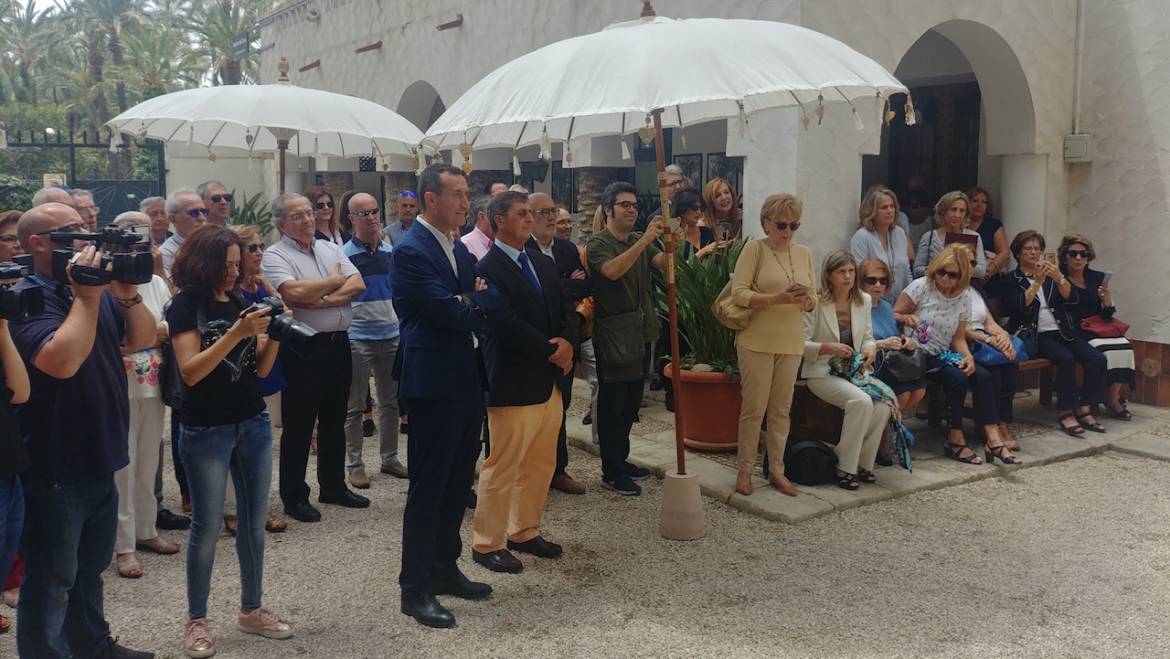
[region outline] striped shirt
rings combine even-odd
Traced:
[[[369,246],[355,236],[343,246],[343,251],[362,276],[367,289],[352,302],[353,320],[348,330],[349,337],[353,340],[368,341],[392,339],[399,336],[399,323],[392,303],[390,270],[392,246],[384,240],[372,251]]]

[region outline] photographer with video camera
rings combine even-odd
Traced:
[[[43,313],[9,321],[13,340],[29,368],[32,394],[20,413],[21,429],[32,466],[23,474],[27,517],[20,551],[27,569],[19,601],[17,647],[20,656],[43,658],[70,657],[154,657],[151,653],[131,651],[113,641],[103,611],[102,574],[113,556],[117,522],[117,493],[113,474],[128,464],[129,402],[121,349],[140,350],[154,344],[155,323],[133,283],[109,279],[110,271],[102,267],[109,255],[68,233],[85,229],[82,219],[70,206],[50,202],[27,211],[18,224],[18,238],[32,260],[34,273],[13,288],[15,294],[37,289],[43,296]]]
[[[165,314],[184,390],[177,411],[180,421],[179,449],[189,480],[193,514],[187,554],[188,617],[183,646],[188,657],[210,657],[215,651],[207,616],[207,605],[228,473],[236,490],[238,522],[236,544],[240,566],[241,600],[237,626],[244,632],[279,639],[292,637],[291,627],[262,605],[262,580],[268,498],[272,469],[272,440],[270,419],[261,393],[260,378],[268,375],[277,356],[278,344],[267,332],[274,313],[281,313],[270,304],[247,307],[233,292],[240,282],[244,242],[231,230],[206,224],[188,236],[177,254],[171,277],[179,290]]]
[[[24,363],[13,342],[8,328],[7,305],[0,305],[0,390],[0,578],[8,574],[16,554],[25,516],[23,490],[19,474],[28,466],[28,456],[22,444],[13,416],[12,406],[24,403],[29,397],[30,387],[28,375]],[[7,288],[13,281],[10,276],[21,277],[21,269],[8,261],[0,264],[0,284]],[[12,621],[0,614],[0,634],[9,631]],[[4,298],[10,298],[8,290],[3,290]]]

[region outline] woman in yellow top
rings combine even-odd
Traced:
[[[741,377],[742,404],[738,430],[738,472],[736,491],[747,496],[752,493],[751,473],[754,469],[762,420],[767,413],[766,439],[769,463],[769,477],[772,485],[786,495],[796,496],[796,488],[784,475],[783,457],[789,429],[791,401],[804,347],[803,312],[813,310],[813,258],[810,248],[792,242],[800,223],[802,204],[799,198],[790,194],[773,194],[765,200],[761,209],[761,222],[766,238],[749,242],[742,250],[732,278],[732,294],[737,305],[755,309],[746,328],[737,334],[736,345]]]

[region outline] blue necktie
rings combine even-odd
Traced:
[[[523,272],[539,293],[542,291],[539,281],[532,268],[528,257],[526,253],[521,251],[518,256],[518,261]]]

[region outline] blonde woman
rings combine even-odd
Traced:
[[[725,179],[716,177],[710,180],[703,188],[702,197],[707,209],[704,224],[714,232],[716,240],[735,240],[740,236],[742,228],[742,220],[738,205],[738,198],[735,191],[730,182]]]
[[[896,223],[900,211],[896,195],[887,188],[872,188],[862,200],[859,210],[859,227],[850,241],[850,252],[858,263],[870,258],[880,259],[894,274],[893,280],[886,289],[885,297],[891,304],[912,279],[911,267],[914,257],[909,237],[904,229]]]
[[[956,244],[946,247],[931,260],[924,277],[916,280],[900,295],[894,307],[896,321],[907,328],[918,349],[925,350],[927,378],[939,384],[944,388],[949,414],[949,429],[944,451],[946,456],[967,464],[982,464],[983,460],[968,446],[962,430],[966,392],[970,385],[974,404],[976,423],[983,428],[986,439],[986,456],[988,461],[998,458],[1007,465],[1021,463],[1007,446],[1000,429],[1000,411],[995,391],[995,378],[987,369],[975,363],[966,340],[968,326],[972,318],[972,305],[969,289],[972,274],[971,253],[966,246]]]
[[[857,490],[861,482],[876,482],[873,473],[875,457],[890,416],[890,406],[883,401],[875,399],[850,381],[831,372],[830,361],[834,357],[849,359],[859,352],[867,369],[872,364],[876,354],[876,347],[871,324],[871,297],[859,290],[856,263],[851,254],[844,250],[837,250],[827,255],[822,266],[821,285],[814,310],[804,314],[804,364],[801,374],[811,392],[819,398],[844,411],[844,419],[840,438],[834,449],[838,458],[836,473],[838,487],[849,490]]]
[[[812,250],[793,241],[800,224],[802,205],[800,198],[790,194],[773,194],[765,200],[761,209],[761,223],[767,238],[747,242],[738,259],[732,279],[732,294],[737,304],[754,310],[747,327],[736,335],[736,347],[741,376],[742,404],[738,427],[738,472],[736,491],[747,496],[752,493],[751,473],[754,468],[759,444],[761,423],[767,417],[766,443],[768,451],[770,483],[784,494],[795,497],[797,488],[784,476],[783,458],[789,429],[792,395],[804,349],[803,312],[814,309]]]
[[[974,236],[975,240],[976,265],[971,277],[983,280],[987,271],[987,262],[982,239],[976,231],[966,228],[970,212],[970,201],[962,191],[952,191],[943,195],[934,207],[934,217],[937,228],[923,235],[917,250],[917,255],[914,265],[914,274],[918,277],[923,276],[932,260],[946,248],[946,237],[948,233]]]

